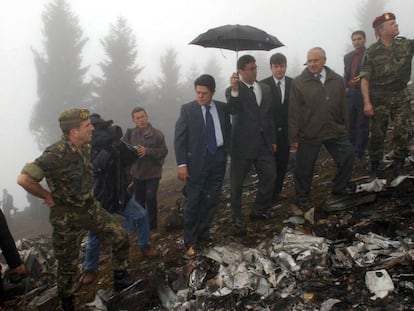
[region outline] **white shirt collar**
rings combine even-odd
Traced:
[[[283,76],[283,78],[279,80],[275,77],[273,76],[272,76],[274,80],[276,85],[278,85],[276,84],[280,81],[282,86],[283,85],[285,84],[285,76]]]

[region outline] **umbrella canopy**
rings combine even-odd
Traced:
[[[226,25],[210,29],[206,32],[201,34],[189,44],[199,45],[205,47],[210,47],[226,49],[235,51],[254,50],[264,50],[268,51],[272,49],[284,46],[277,38],[260,29],[247,25],[241,25],[238,24],[234,25]]]

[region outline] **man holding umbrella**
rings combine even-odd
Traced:
[[[237,64],[238,73],[233,73],[230,79],[231,86],[226,91],[226,95],[229,111],[233,117],[232,124],[231,171],[231,194],[232,216],[236,227],[240,229],[244,227],[243,215],[241,209],[241,199],[243,182],[252,165],[253,165],[259,178],[257,195],[250,212],[250,219],[253,220],[270,218],[265,209],[270,208],[275,178],[275,164],[273,155],[276,148],[275,126],[272,111],[271,91],[268,85],[261,82],[256,81],[257,73],[257,65],[254,57],[250,55],[244,55],[239,58]]]

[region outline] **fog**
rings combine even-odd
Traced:
[[[236,53],[228,50],[208,49],[187,44],[195,37],[210,28],[226,24],[248,24],[262,29],[277,37],[286,46],[269,52],[261,52],[266,58],[277,51],[285,54],[290,62],[304,62],[308,48],[322,46],[327,52],[327,65],[342,75],[343,68],[343,56],[350,48],[350,35],[353,30],[359,29],[358,13],[359,7],[378,0],[263,0],[255,1],[215,0],[205,1],[183,0],[168,1],[154,0],[148,2],[125,0],[68,0],[73,13],[79,17],[80,26],[89,40],[83,51],[83,65],[91,65],[89,74],[99,75],[96,64],[103,59],[103,51],[99,41],[108,34],[110,24],[115,22],[120,15],[126,19],[136,35],[138,47],[138,64],[145,67],[141,76],[146,84],[158,80],[160,68],[160,57],[166,49],[172,47],[178,52],[177,60],[184,75],[191,65],[195,65],[201,70],[210,56],[214,55],[223,67],[222,75],[228,77],[235,68]],[[25,163],[33,160],[40,152],[28,128],[32,107],[37,99],[36,88],[36,75],[31,47],[43,51],[41,15],[48,0],[0,0],[0,99],[1,103],[0,124],[2,145],[0,159],[0,189],[6,188],[14,197],[16,207],[22,208],[27,205],[24,191],[16,185],[16,178]],[[386,9],[395,13],[400,27],[400,35],[414,38],[414,28],[412,22],[412,12],[414,12],[414,0],[394,0],[386,2]],[[262,76],[270,75],[269,68],[258,67]],[[373,17],[384,12],[372,12]],[[368,33],[372,33],[372,29],[363,29]]]

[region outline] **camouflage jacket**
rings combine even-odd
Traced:
[[[359,76],[370,81],[370,87],[371,91],[399,91],[407,87],[407,83],[410,79],[411,69],[411,61],[414,54],[414,40],[410,40],[401,37],[397,37],[391,46],[387,47],[379,40],[368,48],[364,56],[362,68]]]
[[[93,176],[91,160],[91,148],[89,144],[82,146],[82,155],[67,137],[63,136],[61,140],[50,146],[44,151],[42,155],[33,162],[26,164],[21,173],[27,174],[39,182],[45,177],[54,201],[57,207],[62,208],[68,211],[73,210],[86,212],[93,201]]]

